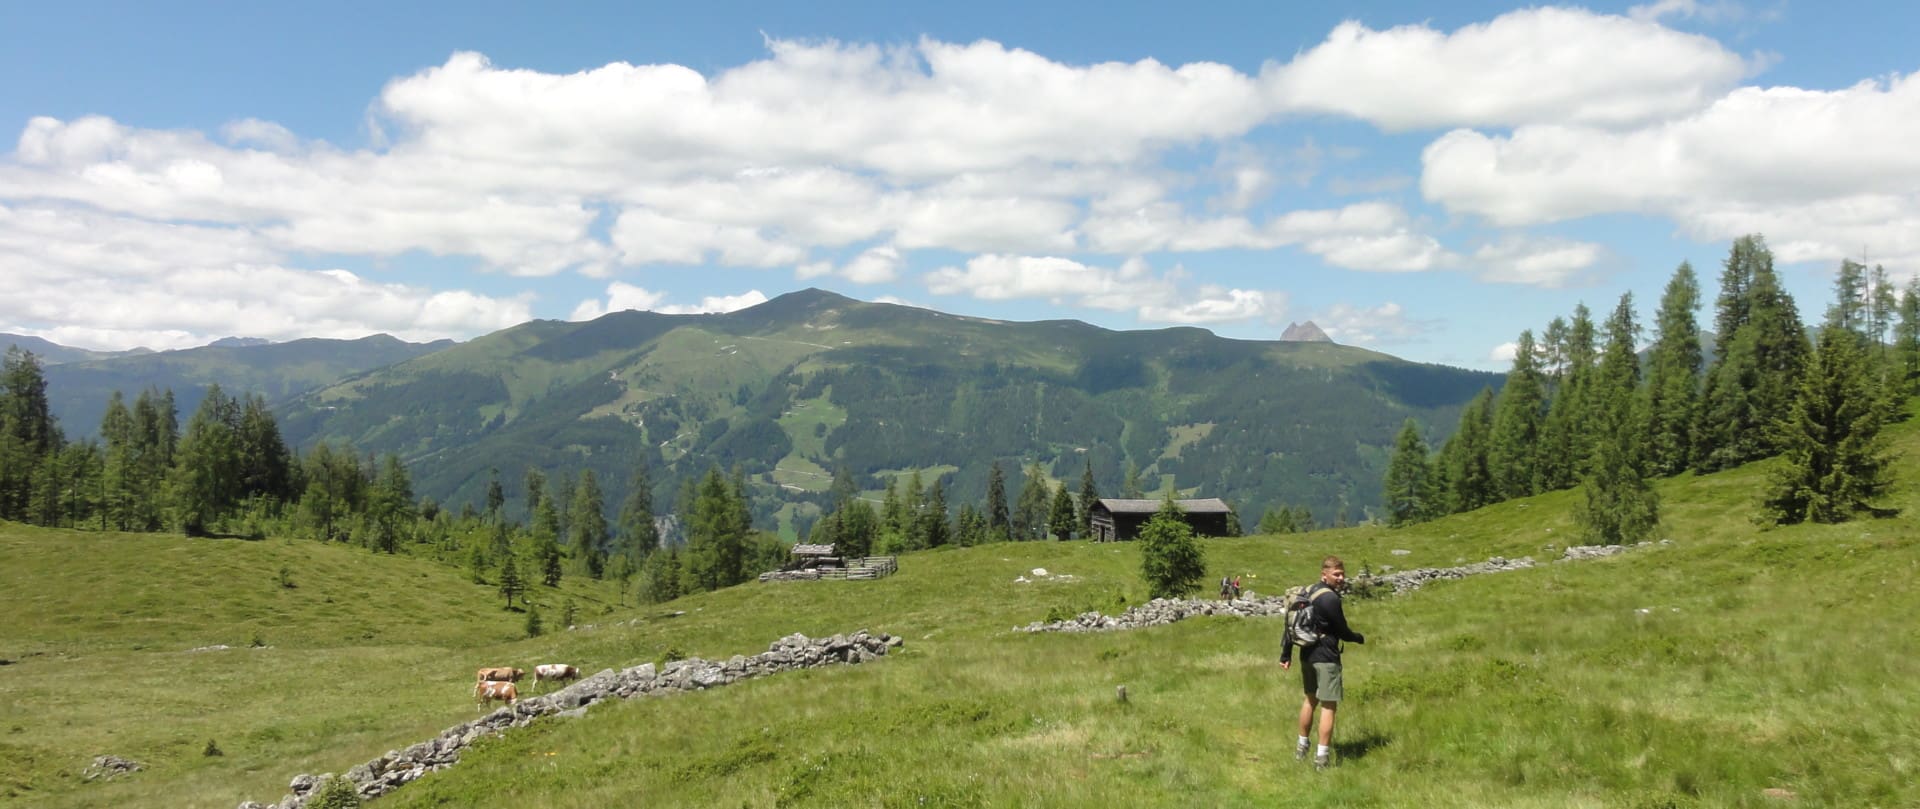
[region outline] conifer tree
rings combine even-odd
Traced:
[[[1011,535],[1015,541],[1026,541],[1044,539],[1047,531],[1047,522],[1052,502],[1038,461],[1023,470],[1024,479],[1012,518]]]
[[[1446,498],[1451,512],[1470,511],[1496,501],[1493,477],[1488,458],[1488,439],[1491,427],[1492,391],[1484,389],[1463,409],[1458,430],[1444,445],[1440,458],[1448,470],[1447,477],[1451,490]],[[1296,524],[1302,522],[1296,512]]]
[[[1834,301],[1828,309],[1826,322],[1854,332],[1864,338],[1868,335],[1869,321],[1868,313],[1869,295],[1869,285],[1866,265],[1847,259],[1842,261],[1834,281]]]
[[[1048,528],[1054,539],[1063,541],[1074,539],[1076,523],[1073,500],[1067,486],[1063,483],[1056,488],[1051,505],[1051,512],[1048,519]]]
[[[927,506],[919,516],[920,529],[919,534],[923,539],[923,547],[932,548],[944,546],[952,540],[951,531],[948,524],[948,511],[942,482],[936,478],[929,493]]]
[[[511,609],[516,599],[520,597],[525,591],[525,583],[518,572],[511,554],[505,554],[503,559],[499,574],[498,592],[505,598],[505,608]]]
[[[1271,535],[1293,533],[1295,529],[1293,512],[1289,506],[1282,505],[1278,510],[1270,508],[1264,513],[1257,527],[1259,533]]]
[[[688,526],[688,556],[686,568],[690,581],[700,590],[712,590],[737,584],[745,579],[747,528],[739,523],[733,488],[716,467],[702,481]],[[851,556],[845,548],[840,548],[841,556]],[[847,545],[847,537],[842,535],[840,544]],[[855,500],[855,505],[862,509],[864,505]]]
[[[1389,526],[1399,526],[1420,522],[1430,518],[1435,511],[1434,494],[1428,463],[1428,448],[1415,421],[1410,417],[1404,423],[1395,443],[1395,447],[1385,477],[1385,503]],[[1261,526],[1263,533],[1269,533],[1264,517]]]
[[[1537,364],[1537,348],[1532,332],[1526,329],[1518,338],[1513,363],[1496,403],[1488,444],[1488,464],[1492,474],[1495,499],[1502,500],[1529,496],[1538,492],[1540,484],[1536,458],[1546,413],[1544,381]],[[1424,486],[1425,446],[1422,442],[1420,455],[1415,460],[1422,468],[1419,478]],[[1394,513],[1393,498],[1406,498],[1411,492],[1390,493],[1389,512]],[[1425,518],[1411,515],[1399,521],[1389,520],[1394,525]],[[1402,442],[1412,424],[1410,419],[1401,436]],[[1400,455],[1396,453],[1393,463],[1399,463]],[[1403,471],[1413,471],[1412,462]],[[1391,484],[1392,466],[1388,477]]]
[[[971,503],[963,503],[955,519],[953,540],[956,545],[963,547],[970,547],[987,542],[987,531],[984,518]]]
[[[238,450],[239,498],[261,497],[276,503],[292,501],[294,494],[294,469],[291,452],[287,447],[263,396],[249,393],[244,399],[235,428]]]
[[[530,465],[523,472],[523,484],[526,502],[526,513],[529,524],[534,520],[535,513],[541,499],[545,496],[547,488],[547,480],[541,469]]]
[[[1091,458],[1085,460],[1078,501],[1076,505],[1076,524],[1081,537],[1093,537],[1091,519],[1093,506],[1100,498],[1091,467]]]
[[[505,500],[504,491],[501,485],[498,468],[490,468],[488,481],[485,492],[485,508],[484,512],[486,520],[490,522],[497,522],[504,518],[502,512]]]
[[[649,554],[642,563],[640,574],[640,598],[649,603],[663,603],[680,597],[682,574],[679,548],[669,548],[657,553]]]
[[[1868,300],[1868,320],[1867,335],[1874,365],[1885,365],[1887,361],[1887,336],[1893,322],[1898,305],[1897,292],[1890,282],[1883,266],[1876,264],[1869,275],[1870,289]]]
[[[904,537],[907,520],[907,512],[898,490],[897,477],[889,476],[883,491],[882,504],[880,512],[882,533],[898,538]]]
[[[988,541],[1000,541],[1011,537],[1011,521],[1006,496],[1004,477],[998,462],[994,461],[990,466],[987,490],[987,503],[984,517]]]
[[[33,504],[37,477],[46,474],[46,458],[60,450],[63,441],[48,402],[46,383],[39,358],[17,346],[10,346],[0,367],[0,519],[29,520],[34,509]]]
[[[606,550],[609,543],[609,531],[604,514],[604,503],[596,478],[591,469],[584,469],[580,471],[571,506],[571,521],[573,546],[588,576],[597,580],[604,576]]]
[[[225,517],[239,497],[240,448],[232,425],[237,421],[237,405],[215,384],[210,386],[179,443],[170,489],[175,519],[188,536],[205,536],[218,520]]]
[[[922,549],[928,547],[927,540],[922,530],[921,518],[926,508],[926,493],[920,470],[916,468],[910,472],[908,481],[902,495],[902,503],[905,514],[903,529],[904,546],[910,549]]]
[[[1920,279],[1912,279],[1901,293],[1897,310],[1898,321],[1895,327],[1894,348],[1898,373],[1896,378],[1905,383],[1900,386],[1901,391],[1910,390],[1915,379],[1920,379],[1920,291],[1916,291],[1916,283],[1920,283]]]
[[[1626,419],[1619,419],[1620,426],[1610,429],[1595,446],[1594,464],[1582,481],[1582,499],[1576,504],[1575,518],[1589,543],[1615,545],[1636,542],[1647,538],[1659,523],[1659,497],[1639,471],[1633,447],[1640,441]]]
[[[1688,466],[1698,403],[1702,357],[1699,330],[1695,314],[1700,304],[1700,292],[1697,279],[1691,265],[1683,261],[1669,280],[1662,297],[1656,323],[1657,335],[1650,356],[1648,386],[1648,471],[1656,475],[1672,475],[1684,471]]]
[[[1576,305],[1573,318],[1564,329],[1564,338],[1556,352],[1563,358],[1541,435],[1541,442],[1536,456],[1540,491],[1548,491],[1570,487],[1578,481],[1591,451],[1593,432],[1590,419],[1592,378],[1595,372],[1596,347],[1594,327],[1589,309],[1583,303]],[[1460,467],[1450,465],[1445,473],[1457,493],[1463,484],[1454,478]]]
[[[1832,523],[1845,521],[1860,513],[1883,513],[1874,502],[1885,494],[1892,482],[1886,443],[1880,433],[1885,411],[1867,368],[1864,338],[1831,320],[1820,331],[1819,346],[1799,382],[1789,414],[1776,425],[1776,439],[1783,448],[1783,463],[1773,469],[1764,501],[1765,513],[1776,523],[1787,524],[1805,521]]]
[[[1701,471],[1714,471],[1769,456],[1778,450],[1769,431],[1770,424],[1786,416],[1810,348],[1793,299],[1781,288],[1772,266],[1772,255],[1758,235],[1736,239],[1722,283],[1739,283],[1742,295],[1732,301],[1723,288],[1716,323],[1733,329],[1720,335],[1719,360],[1708,374],[1695,431],[1694,466]]]
[[[1142,576],[1148,588],[1150,598],[1177,598],[1197,590],[1206,578],[1204,552],[1184,518],[1182,512],[1169,492],[1160,508],[1142,529],[1139,537],[1142,559]]]
[[[629,490],[620,512],[619,523],[624,555],[633,560],[639,560],[659,548],[659,535],[654,519],[652,487],[647,463],[643,460],[636,463],[629,485]]]
[[[111,395],[100,429],[101,436],[106,445],[103,506],[106,525],[120,531],[142,530],[136,528],[135,500],[139,484],[137,476],[137,450],[135,424],[120,392],[116,390]]]
[[[1130,460],[1123,481],[1121,499],[1143,499],[1147,496],[1144,491],[1141,476],[1141,471],[1137,464]]]

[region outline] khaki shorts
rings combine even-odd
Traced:
[[[1323,703],[1337,703],[1343,700],[1343,683],[1341,663],[1313,663],[1302,667],[1303,690],[1306,695],[1314,698]]]

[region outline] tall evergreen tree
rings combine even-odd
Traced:
[[[1092,537],[1091,519],[1093,506],[1100,498],[1091,467],[1091,459],[1085,459],[1078,501],[1076,505],[1076,522],[1077,530],[1082,537]]]
[[[903,529],[905,547],[912,549],[923,549],[928,547],[927,539],[922,530],[921,517],[926,508],[926,493],[920,470],[916,468],[910,472],[908,481],[902,495],[903,508],[906,514]]]
[[[541,469],[535,466],[529,465],[523,472],[523,484],[526,502],[526,513],[529,524],[533,521],[535,513],[540,501],[545,495],[547,491],[547,478]]]
[[[619,519],[621,542],[624,554],[631,559],[639,560],[659,548],[658,530],[654,523],[653,496],[648,464],[644,460],[635,464],[634,471],[630,479],[628,495],[623,503]]]
[[[498,468],[490,468],[488,481],[485,492],[485,518],[490,522],[497,522],[503,519],[503,510],[505,499],[504,491],[500,481]]]
[[[257,394],[248,394],[242,403],[235,430],[238,444],[240,498],[260,497],[276,503],[290,502],[296,494],[293,489],[295,476],[292,456],[268,407],[265,398]]]
[[[1869,284],[1866,265],[1847,259],[1842,262],[1835,277],[1834,290],[1834,301],[1828,309],[1826,322],[1854,332],[1865,338],[1869,327]]]
[[[1683,262],[1669,280],[1662,297],[1656,323],[1657,334],[1650,358],[1648,385],[1648,470],[1654,475],[1672,475],[1684,471],[1689,463],[1698,403],[1703,355],[1695,313],[1701,302],[1697,278],[1690,264]]]
[[[1898,304],[1897,291],[1890,282],[1883,266],[1876,264],[1869,275],[1870,289],[1868,300],[1868,320],[1867,333],[1873,361],[1877,364],[1885,364],[1887,360],[1887,341],[1888,331],[1892,327]]]
[[[1920,378],[1920,291],[1916,291],[1916,283],[1920,283],[1920,279],[1912,279],[1901,293],[1897,310],[1898,321],[1895,327],[1894,347],[1899,374],[1897,378],[1906,383],[1901,390],[1911,389],[1913,381]]]
[[[990,465],[987,492],[987,504],[984,516],[989,541],[1006,539],[1012,536],[1011,521],[1006,496],[1004,475],[997,460]]]
[[[105,444],[103,499],[106,526],[119,531],[144,530],[144,526],[136,528],[135,498],[140,484],[137,477],[137,442],[135,423],[121,393],[117,390],[112,393],[99,431]]]
[[[1648,537],[1659,523],[1659,498],[1638,469],[1634,447],[1640,440],[1625,419],[1619,419],[1620,426],[1609,429],[1596,444],[1593,465],[1582,481],[1582,499],[1576,504],[1575,519],[1589,543],[1615,545],[1640,541]]]
[[[596,580],[604,576],[606,552],[609,545],[609,530],[604,514],[604,501],[592,469],[583,469],[580,473],[571,504],[572,541],[578,558],[582,561],[586,574]]]
[[[747,527],[739,524],[738,511],[734,503],[734,489],[716,467],[702,480],[688,528],[688,556],[686,569],[690,579],[700,590],[712,590],[737,584],[746,579]]]
[[[1141,476],[1141,471],[1137,464],[1130,460],[1123,481],[1121,497],[1125,499],[1143,499],[1147,496],[1144,491]]]
[[[1868,371],[1864,339],[1831,320],[1821,329],[1818,349],[1800,380],[1788,416],[1775,425],[1776,439],[1783,448],[1784,462],[1773,469],[1764,501],[1765,512],[1775,522],[1785,524],[1807,521],[1830,523],[1845,521],[1860,513],[1880,512],[1874,501],[1884,496],[1892,482],[1887,445],[1880,433],[1885,411]]]
[[[1048,529],[1054,539],[1065,541],[1074,538],[1076,525],[1073,500],[1066,484],[1062,482],[1055,490],[1048,522]]]
[[[240,463],[239,444],[234,428],[238,412],[236,403],[215,384],[210,386],[180,440],[170,490],[174,515],[183,532],[190,536],[204,536],[231,511],[240,494]]]
[[[1728,261],[1729,273],[1745,278],[1743,298],[1729,302],[1723,289],[1718,323],[1731,324],[1734,331],[1720,335],[1719,360],[1708,375],[1695,432],[1694,466],[1701,471],[1714,471],[1772,455],[1778,450],[1768,427],[1786,416],[1810,348],[1793,299],[1782,289],[1772,267],[1772,256],[1758,235],[1737,240]],[[1744,267],[1744,274],[1731,271],[1737,265]]]
[[[962,547],[971,547],[988,541],[988,532],[985,519],[971,503],[963,503],[955,519],[953,543]]]
[[[511,609],[516,599],[521,597],[526,588],[525,580],[521,576],[510,553],[503,557],[499,575],[498,592],[505,598],[505,608]]]
[[[932,548],[947,545],[952,539],[952,532],[948,523],[948,510],[942,482],[936,477],[929,494],[927,506],[919,516],[920,527],[919,532],[925,547]]]
[[[1592,447],[1591,394],[1597,351],[1594,327],[1589,309],[1583,303],[1576,305],[1572,321],[1566,326],[1559,352],[1564,359],[1542,430],[1541,445],[1535,456],[1541,490],[1557,490],[1574,485],[1585,468]],[[1457,491],[1462,483],[1452,478],[1457,468],[1449,467],[1446,474]]]
[[[1024,480],[1012,517],[1011,536],[1015,541],[1028,541],[1046,538],[1047,523],[1051,502],[1042,469],[1037,461],[1029,467],[1023,469]]]
[[[883,492],[880,514],[882,534],[894,536],[898,540],[904,538],[908,515],[905,505],[900,496],[896,476],[889,476]]]
[[[1537,346],[1531,330],[1522,332],[1516,344],[1515,357],[1496,404],[1488,444],[1488,464],[1493,476],[1494,497],[1499,500],[1530,496],[1539,491],[1540,478],[1536,456],[1546,413],[1544,379],[1538,368]],[[1422,467],[1420,478],[1424,486],[1425,447],[1423,442],[1416,462]],[[1394,512],[1392,500],[1407,493],[1389,493],[1389,513]],[[1390,518],[1390,524],[1403,524],[1420,518],[1396,522]],[[1401,439],[1405,438],[1407,428],[1403,428]],[[1400,462],[1397,452],[1393,462]],[[1392,466],[1388,477],[1391,484]]]
[[[649,603],[664,603],[682,596],[681,584],[683,577],[680,551],[676,548],[669,548],[660,552],[649,554],[642,564],[640,575],[640,598]]]
[[[1444,445],[1441,458],[1448,470],[1447,478],[1451,487],[1447,500],[1451,512],[1470,511],[1496,501],[1493,477],[1488,458],[1488,443],[1491,426],[1492,391],[1484,388],[1462,411],[1458,430]],[[1300,522],[1296,511],[1296,525]]]
[[[46,459],[58,451],[63,441],[48,402],[46,382],[40,361],[35,354],[11,345],[0,363],[0,519],[28,520],[36,510],[33,506],[36,478],[47,473]]]
[[[1434,492],[1428,462],[1429,450],[1414,419],[1410,418],[1405,421],[1396,441],[1385,477],[1385,504],[1389,526],[1399,526],[1424,521],[1435,514]],[[1262,533],[1270,533],[1264,517],[1261,527]]]

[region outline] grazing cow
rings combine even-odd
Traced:
[[[525,676],[524,670],[508,667],[485,667],[477,670],[476,682],[496,681],[501,682],[517,682]]]
[[[533,684],[537,687],[543,680],[551,682],[576,680],[580,675],[579,669],[573,665],[561,664],[543,664],[535,666]]]
[[[516,702],[518,697],[516,687],[512,682],[492,681],[483,680],[476,683],[475,696],[477,703],[484,709],[493,701],[501,701],[510,706]]]

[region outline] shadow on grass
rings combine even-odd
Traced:
[[[1336,741],[1333,746],[1335,752],[1341,760],[1354,761],[1362,759],[1374,750],[1389,745],[1392,741],[1390,737],[1380,733],[1371,731],[1356,738],[1344,741]]]

